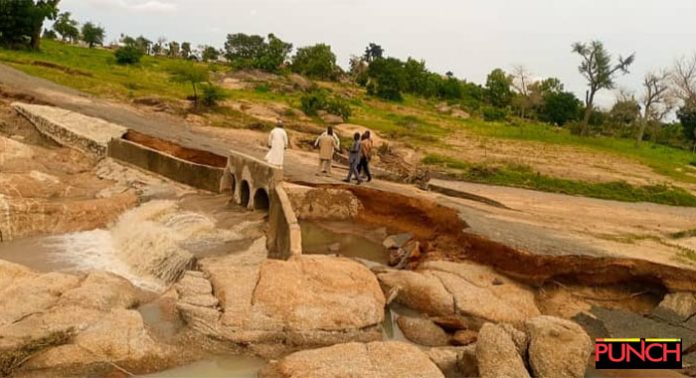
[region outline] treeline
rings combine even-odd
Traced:
[[[579,56],[578,72],[587,80],[587,91],[583,102],[565,88],[558,78],[538,78],[522,66],[513,67],[509,72],[499,68],[492,70],[482,85],[458,78],[450,71],[443,75],[428,70],[425,61],[408,58],[404,60],[385,56],[385,49],[371,42],[362,54],[352,57],[347,71],[341,69],[330,46],[322,43],[298,48],[293,55],[293,45],[272,34],[265,36],[237,33],[228,35],[222,49],[209,46],[192,47],[190,43],[171,41],[161,38],[154,42],[144,37],[121,36],[115,55],[119,64],[136,64],[142,55],[164,56],[192,60],[224,62],[238,69],[256,69],[274,73],[293,72],[318,80],[351,81],[366,88],[368,94],[388,101],[402,101],[404,94],[450,103],[490,121],[522,119],[533,120],[566,127],[583,136],[600,134],[635,139],[637,145],[645,140],[690,148],[696,139],[696,57],[677,60],[675,66],[645,73],[639,93],[621,93],[618,100],[608,112],[595,107],[595,96],[599,91],[615,89],[615,81],[621,75],[628,74],[636,55],[613,58],[600,41],[573,44],[570,52]],[[44,31],[44,38],[59,38],[66,42],[82,42],[91,47],[104,44],[105,29],[89,21],[81,26],[68,12],[58,13],[58,0],[14,0],[0,2],[0,43],[6,46],[39,48],[43,20],[55,20],[52,27]],[[348,105],[324,93],[312,93],[302,102],[310,113],[327,108],[344,115],[351,113]],[[669,114],[677,114],[680,123],[665,123]]]

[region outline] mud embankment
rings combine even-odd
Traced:
[[[144,134],[131,130],[124,135],[124,139],[153,149],[176,157],[180,159],[199,164],[222,168],[226,167],[227,161],[227,157],[222,156],[206,151],[188,148],[166,140]]]
[[[532,251],[516,249],[467,231],[469,227],[459,216],[457,211],[429,200],[357,186],[327,185],[319,187],[328,187],[348,189],[357,196],[364,206],[358,217],[359,221],[382,226],[413,234],[425,248],[417,263],[437,259],[456,261],[472,261],[493,267],[498,271],[527,283],[540,286],[552,282],[587,285],[606,285],[625,284],[637,282],[665,287],[671,291],[687,291],[696,292],[696,271],[656,263],[639,259],[569,255],[536,254]]]

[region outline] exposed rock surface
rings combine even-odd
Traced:
[[[659,308],[663,310],[668,310],[673,312],[685,320],[695,315],[696,313],[696,294],[687,292],[679,292],[677,293],[671,293],[667,294],[659,305]]]
[[[393,342],[375,342],[366,344],[356,343],[339,344],[330,347],[298,352],[290,355],[262,370],[259,376],[263,378],[288,378],[295,377],[300,378],[357,377],[389,378],[408,377],[443,377],[442,373],[426,354],[414,346],[405,343]]]
[[[517,348],[509,334],[501,327],[487,322],[480,330],[476,347],[476,355],[480,377],[483,378],[497,378],[501,377],[514,378],[526,378],[530,376],[525,367],[523,359],[518,353]]]
[[[414,343],[426,346],[447,346],[450,338],[444,330],[428,319],[404,316],[399,316],[397,319],[397,324],[406,338]]]
[[[296,256],[287,261],[255,259],[252,254],[201,260],[200,264],[219,302],[220,309],[191,302],[190,298],[202,295],[209,290],[199,283],[176,286],[182,299],[177,304],[185,319],[197,330],[207,335],[236,343],[257,345],[270,344],[280,345],[288,351],[301,347],[321,346],[350,341],[372,341],[381,339],[380,325],[383,320],[385,299],[373,274],[361,264],[349,259],[324,256]],[[275,348],[273,354],[284,352]],[[184,280],[195,281],[187,275]]]
[[[4,369],[28,371],[47,369],[67,369],[75,374],[94,365],[115,363],[137,371],[148,369],[154,362],[167,360],[172,354],[173,350],[157,343],[150,335],[139,313],[130,309],[138,303],[138,292],[127,280],[109,273],[95,272],[83,277],[57,273],[41,274],[11,263],[0,261],[0,364]],[[29,351],[33,357],[20,364],[17,359],[23,360]]]
[[[540,315],[535,303],[533,290],[493,271],[491,268],[471,263],[456,263],[438,261],[423,263],[416,272],[390,271],[377,275],[385,292],[398,291],[396,301],[408,307],[435,316],[462,315],[485,321],[510,323],[520,328],[526,319]]]
[[[541,316],[527,320],[526,329],[529,336],[529,361],[532,372],[535,377],[579,378],[584,377],[588,359],[592,349],[592,342],[587,334],[578,324],[567,320],[549,316]]]
[[[286,191],[298,219],[311,220],[331,219],[332,220],[343,220],[352,219],[357,216],[361,209],[361,203],[355,195],[347,190],[341,189],[319,188],[312,188],[296,185],[286,184]]]

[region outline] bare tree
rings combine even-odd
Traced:
[[[528,109],[535,105],[532,96],[532,88],[535,82],[533,75],[524,65],[516,65],[512,67],[512,80],[511,84],[514,90],[517,92],[519,100],[515,101],[520,109],[521,117],[524,118]]]
[[[675,96],[685,103],[692,99],[696,99],[696,53],[690,58],[683,57],[675,61],[671,74],[671,80],[673,84],[674,92]]]
[[[584,117],[582,123],[581,135],[587,135],[589,121],[592,114],[595,94],[602,89],[611,89],[615,87],[614,78],[618,72],[628,73],[628,68],[633,62],[636,54],[632,54],[625,59],[619,56],[618,63],[613,64],[611,57],[604,47],[602,42],[598,41],[593,41],[589,43],[583,43],[577,42],[572,45],[572,51],[578,54],[582,57],[582,62],[578,68],[580,73],[584,76],[588,83],[588,89],[586,97],[586,108]]]
[[[650,72],[646,74],[643,80],[643,94],[641,98],[641,102],[643,107],[643,113],[636,139],[635,145],[638,147],[642,141],[644,135],[645,129],[649,122],[659,122],[671,109],[673,103],[670,99],[669,91],[670,87],[669,83],[670,73],[666,70],[661,70],[657,72]]]

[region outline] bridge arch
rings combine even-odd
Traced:
[[[270,207],[270,198],[268,193],[265,188],[256,189],[253,200],[253,204],[254,210],[268,211]]]

